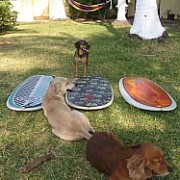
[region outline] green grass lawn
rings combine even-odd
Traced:
[[[106,131],[111,132],[123,140],[125,144],[140,143],[146,141],[150,141],[162,148],[165,153],[167,159],[172,165],[174,169],[173,173],[166,177],[162,178],[151,178],[154,179],[161,179],[176,180],[180,179],[180,110],[179,106],[180,100],[180,40],[179,31],[168,28],[169,38],[165,43],[147,42],[129,38],[127,34],[131,25],[114,25],[110,23],[79,23],[71,21],[64,21],[62,22],[51,22],[23,23],[18,26],[16,31],[12,31],[0,36],[0,41],[5,40],[13,42],[13,45],[5,46],[0,46],[0,92],[1,92],[0,105],[0,179],[5,180],[23,180],[27,179],[42,180],[75,180],[79,179],[84,180],[105,180],[107,177],[90,166],[86,159],[86,140],[82,140],[77,142],[67,142],[54,136],[42,110],[31,112],[17,112],[9,110],[6,106],[6,101],[9,95],[16,86],[29,76],[37,74],[52,74],[56,76],[63,76],[73,80],[73,57],[75,49],[73,44],[80,39],[84,39],[88,41],[91,46],[89,61],[89,75],[98,75],[107,78],[113,86],[115,96],[113,104],[109,107],[105,109],[96,111],[84,111],[90,120],[92,126],[98,131]],[[176,102],[177,106],[176,110],[168,112],[151,112],[138,109],[127,104],[121,96],[118,89],[118,80],[124,76],[136,76],[145,77],[152,80],[169,92]],[[34,171],[30,173],[23,173],[23,169],[25,165],[40,156],[48,153],[52,151],[56,157],[52,160],[47,162],[40,166]]]

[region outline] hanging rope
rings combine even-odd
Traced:
[[[75,8],[76,9],[80,11],[87,12],[91,12],[96,11],[102,8],[106,5],[111,2],[111,9],[112,7],[112,0],[108,0],[104,3],[102,3],[94,5],[89,5],[81,4],[73,0],[67,0],[69,4]]]

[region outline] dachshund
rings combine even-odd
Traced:
[[[88,67],[88,57],[90,49],[90,45],[84,40],[80,40],[78,41],[73,45],[77,48],[76,49],[74,56],[74,69],[75,67],[74,73],[74,77],[77,78],[78,76],[78,62],[82,62],[83,64],[83,72],[85,77],[87,75]]]
[[[162,150],[158,147],[152,143],[147,142],[140,144],[128,146],[125,146],[122,141],[115,137],[113,134],[105,132],[96,132],[89,140],[87,146],[87,159],[90,163],[90,164],[96,168],[101,172],[103,172],[109,176],[108,179],[111,180],[144,180],[149,178],[154,175],[159,176],[164,176],[169,174],[172,170],[171,166],[167,162],[164,158],[164,154]]]

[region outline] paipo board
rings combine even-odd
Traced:
[[[119,84],[119,89],[122,96],[128,103],[138,108],[146,110],[155,111],[170,111],[175,109],[176,107],[176,103],[172,97],[164,90],[159,86],[150,80],[146,79],[147,78],[133,77],[124,77],[120,79]]]
[[[111,105],[113,101],[114,97],[114,95],[112,87],[110,83],[104,78],[97,76],[86,76],[84,77],[83,77],[76,79],[75,84],[76,82],[76,87],[71,90],[73,91],[67,91],[65,99],[66,99],[66,103],[70,106],[74,108],[85,110],[96,110],[105,108]]]
[[[42,103],[43,97],[47,91],[50,82],[53,78],[52,76],[40,75],[34,75],[24,80],[20,85],[15,88],[13,92],[9,96],[6,104],[9,109],[16,111],[31,111],[38,110],[42,108]]]

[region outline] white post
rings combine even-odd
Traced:
[[[166,30],[162,27],[158,14],[158,12],[156,0],[137,0],[136,8],[133,26],[131,27],[130,32],[131,35],[136,35],[145,40],[155,39],[161,37],[165,31]]]
[[[127,21],[125,14],[126,16],[126,8],[129,6],[126,4],[126,0],[118,0],[118,4],[116,6],[118,9],[117,15],[117,19],[115,20],[120,21]]]

